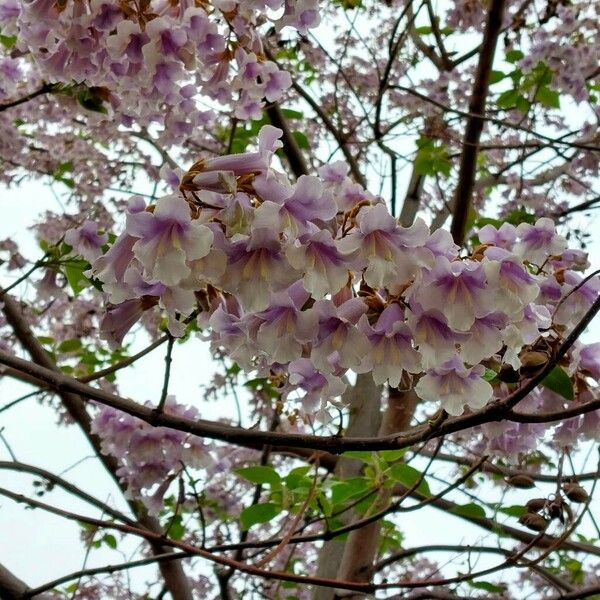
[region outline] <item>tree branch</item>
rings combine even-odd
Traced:
[[[60,378],[62,373],[38,341],[26,320],[16,301],[9,295],[0,290],[0,300],[3,304],[2,309],[8,323],[12,328],[17,338],[36,363],[35,367]],[[91,431],[91,420],[86,410],[84,400],[77,391],[64,389],[59,386],[57,390],[66,409],[73,420],[77,423],[95,452],[97,456],[121,491],[125,494],[127,488],[121,482],[117,474],[119,464],[114,457],[103,454],[101,450],[101,439]],[[172,595],[174,600],[193,600],[188,580],[179,562],[165,563],[161,562],[159,568],[167,586]],[[127,501],[141,526],[153,531],[158,535],[162,534],[162,529],[157,519],[148,516],[144,506],[139,502]],[[161,554],[166,551],[162,543],[151,547],[154,554]]]
[[[474,116],[467,119],[464,138],[464,145],[459,170],[458,181],[454,196],[454,211],[450,230],[455,243],[462,246],[466,232],[466,226],[468,214],[470,207],[476,173],[476,162],[478,151],[478,146],[484,122],[480,117]],[[489,78],[493,63],[497,40],[501,31],[503,14],[506,0],[493,0],[488,13],[487,21],[469,106],[469,112],[476,115],[484,113],[489,84]]]

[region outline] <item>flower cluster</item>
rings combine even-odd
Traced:
[[[546,27],[540,27],[533,35],[531,48],[520,64],[523,72],[528,73],[541,62],[552,75],[552,87],[569,95],[578,103],[585,101],[589,98],[588,81],[593,78],[597,70],[598,44],[598,23],[597,16],[579,8],[558,4],[557,9],[558,19],[550,21]]]
[[[30,53],[46,80],[68,85],[85,82],[94,98],[106,102],[121,114],[125,124],[139,118],[181,129],[187,136],[200,122],[195,97],[199,92],[224,104],[236,103],[236,115],[240,120],[260,116],[264,100],[276,101],[291,84],[290,75],[266,59],[258,29],[261,24],[269,23],[279,29],[285,26],[293,27],[303,34],[320,22],[315,0],[273,0],[253,3],[232,1],[208,3],[152,1],[141,3],[128,0],[119,3],[97,0],[86,2],[55,2],[51,0],[35,0],[31,2],[6,2],[0,14],[0,26],[4,32],[15,33],[19,50],[25,54]],[[0,62],[5,81],[18,81],[21,67],[17,60],[7,59]],[[164,121],[164,106],[169,107],[168,124]]]
[[[180,194],[165,196],[147,208],[141,198],[131,199],[125,230],[106,254],[95,261],[92,272],[103,282],[110,304],[104,324],[104,335],[116,345],[145,310],[158,305],[167,312],[172,333],[181,334],[192,311],[201,309],[199,320],[215,347],[222,348],[244,368],[278,381],[284,395],[301,394],[308,409],[320,399],[335,398],[345,388],[342,378],[347,371],[372,373],[375,382],[399,386],[403,377],[421,376],[415,390],[424,400],[438,400],[450,414],[462,414],[464,407],[481,408],[492,398],[493,389],[483,376],[487,367],[506,365],[519,370],[521,354],[552,326],[561,330],[573,326],[600,292],[597,278],[583,283],[578,270],[585,268],[585,257],[567,249],[566,240],[555,232],[552,222],[544,217],[533,224],[485,226],[478,232],[479,244],[469,256],[463,256],[446,231],[431,232],[421,219],[408,229],[400,226],[381,201],[347,178],[345,164],[335,163],[321,168],[319,176],[302,176],[293,184],[271,166],[272,153],[279,147],[280,131],[268,125],[260,131],[258,151],[198,161],[182,179]]]
[[[92,424],[92,432],[102,437],[102,452],[118,458],[120,466],[117,472],[121,480],[127,483],[129,496],[133,498],[141,498],[151,514],[158,514],[163,505],[163,498],[173,480],[184,467],[197,468],[205,467],[211,465],[211,455],[203,439],[171,429],[154,427],[141,420],[109,407],[103,407],[97,414]],[[168,396],[164,408],[165,413],[190,419],[198,418],[197,410],[192,407],[185,407],[177,403],[173,397]]]

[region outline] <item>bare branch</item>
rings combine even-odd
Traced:
[[[476,162],[479,141],[483,128],[484,121],[479,117],[469,117],[467,121],[465,130],[463,151],[459,168],[458,181],[454,196],[453,216],[451,226],[451,233],[455,242],[461,247],[465,237],[468,212],[470,207],[476,171]],[[484,113],[489,83],[489,78],[493,63],[497,40],[500,33],[506,0],[493,0],[489,9],[486,26],[473,87],[469,104],[469,112],[478,115]]]

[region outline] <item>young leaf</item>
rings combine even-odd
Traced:
[[[277,472],[270,466],[265,466],[259,465],[257,466],[248,467],[237,469],[235,472],[241,477],[254,484],[262,484],[275,485],[280,484],[281,478]]]
[[[268,502],[250,506],[243,510],[240,516],[240,519],[243,529],[247,530],[254,525],[268,522],[278,515],[281,511],[281,507],[274,503]]]
[[[555,366],[548,376],[547,375],[541,383],[545,387],[558,394],[568,400],[574,400],[574,392],[572,383],[570,377],[563,368],[559,366]]]
[[[413,467],[403,463],[399,463],[390,467],[390,468],[387,472],[392,479],[397,482],[410,489],[422,476],[422,473]],[[426,480],[422,480],[416,489],[416,491],[426,495],[430,495],[430,490]]]
[[[503,506],[498,508],[498,511],[509,516],[513,517],[518,518],[525,514],[528,511],[526,507],[521,505],[512,505],[510,506]]]
[[[454,515],[455,514],[467,517],[486,518],[486,514],[484,509],[479,505],[475,503],[468,503],[464,505],[458,505],[452,508],[451,511]]]

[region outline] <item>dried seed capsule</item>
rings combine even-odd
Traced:
[[[536,372],[546,364],[549,359],[549,355],[543,352],[537,351],[529,351],[524,353],[520,356],[521,364],[520,373],[523,375],[530,375]]]
[[[551,519],[559,519],[562,523],[564,522],[563,515],[563,504],[562,500],[558,499],[553,501],[548,504],[547,509],[549,515]]]
[[[516,383],[520,380],[520,376],[519,372],[509,365],[503,365],[500,370],[498,374],[498,378],[503,382],[508,383]]]
[[[530,476],[526,475],[514,475],[506,479],[506,483],[514,487],[523,489],[527,489],[531,488],[535,486],[535,482]]]
[[[563,490],[568,499],[572,502],[577,503],[587,503],[589,500],[589,495],[585,489],[579,485],[575,483],[567,483],[563,485]]]
[[[544,509],[547,503],[547,499],[543,498],[533,498],[526,503],[526,506],[529,512],[538,512]]]
[[[532,513],[528,512],[523,515],[519,518],[519,522],[528,528],[532,530],[540,532],[545,531],[548,525],[548,521],[537,513]]]
[[[528,351],[524,353],[520,356],[522,366],[529,367],[539,367],[547,363],[549,359],[549,355],[545,352],[533,350],[534,351]]]

